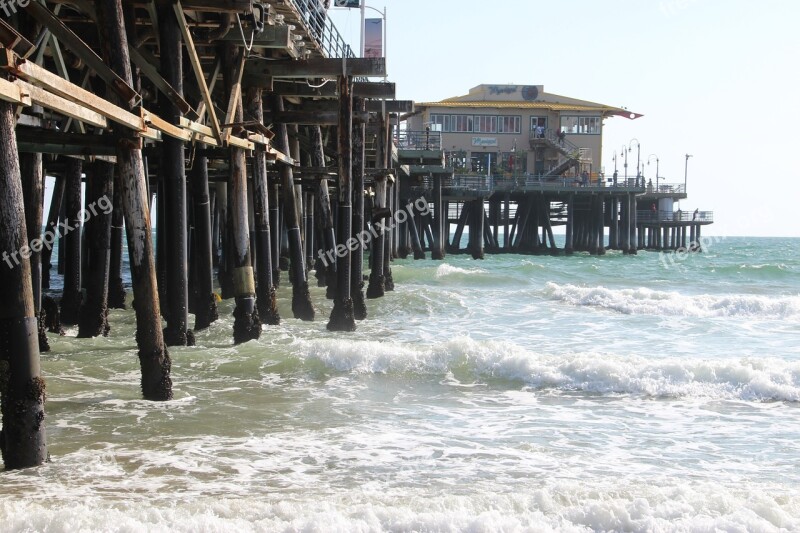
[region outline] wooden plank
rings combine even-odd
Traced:
[[[196,114],[192,107],[159,73],[156,67],[152,64],[134,47],[130,45],[129,50],[133,63],[137,65],[141,71],[155,86],[160,91],[185,115],[195,116]]]
[[[94,51],[47,8],[35,1],[31,1],[22,6],[22,2],[18,5],[35,19],[43,25],[56,37],[66,44],[72,52],[80,58],[124,100],[128,102],[141,100],[140,95],[112,70],[102,60]]]
[[[181,117],[180,122],[180,126],[186,129],[195,133],[202,134],[206,136],[213,136],[213,132],[211,128],[197,122],[191,120],[185,117]]]
[[[66,116],[97,127],[104,128],[108,128],[108,122],[103,115],[79,105],[71,101],[51,93],[39,87],[17,79],[14,83],[18,85],[22,91],[29,96],[32,103],[37,104]]]
[[[413,113],[415,109],[414,103],[413,101],[399,100],[370,100],[366,102],[367,110],[371,112],[400,113]]]
[[[51,130],[45,130],[20,127],[17,131],[17,140],[21,147],[25,145],[25,149],[20,151],[46,153],[66,155],[80,155],[84,156],[95,155],[112,156],[116,154],[116,144],[109,136],[69,133]]]
[[[234,136],[230,136],[227,141],[228,145],[240,148],[251,151],[255,149],[255,144],[251,141]]]
[[[157,115],[143,108],[140,111],[144,123],[170,136],[187,142],[192,140],[192,132],[185,130],[178,126],[173,125]]]
[[[270,92],[274,92],[283,96],[289,96],[303,98],[337,98],[336,88],[336,84],[332,81],[319,87],[313,87],[304,81],[289,81],[284,80],[273,82]],[[383,99],[394,100],[396,92],[396,87],[395,83],[385,82],[355,82],[353,85],[353,92],[354,96],[370,99]],[[249,77],[246,81],[250,82],[254,79]]]
[[[294,110],[278,112],[273,111],[265,113],[265,121],[269,123],[278,123],[308,125],[338,125],[338,111],[317,111]],[[368,120],[368,113],[354,113],[353,120],[365,122]]]
[[[176,0],[173,6],[190,60],[194,74],[202,95],[205,106],[205,111],[209,114],[209,118],[215,138],[222,143],[222,132],[220,126],[213,104],[210,91],[206,83],[201,62],[196,50],[189,26],[184,15],[183,7],[180,0]]]
[[[17,57],[10,50],[0,50],[0,66],[10,71],[20,78],[36,86],[42,87],[55,94],[98,113],[113,121],[140,132],[145,129],[142,119],[74,84],[67,81],[53,73],[28,61],[22,60],[17,61]]]
[[[385,58],[349,58],[345,60],[341,58],[314,58],[305,60],[265,60],[248,62],[245,69],[248,76],[258,79],[266,77],[281,78],[306,78],[342,76],[344,72],[347,76],[386,76],[386,65]]]
[[[0,99],[17,105],[28,106],[32,105],[30,94],[24,91],[16,81],[16,83],[10,82],[1,77],[0,78]]]

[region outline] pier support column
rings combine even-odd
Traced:
[[[30,253],[31,279],[35,314],[38,326],[38,339],[40,352],[46,352],[50,349],[47,337],[42,310],[42,238],[44,177],[44,172],[41,153],[20,154],[20,162],[25,210],[25,217],[27,233],[27,243]]]
[[[374,181],[374,206],[372,218],[373,235],[375,236],[372,241],[371,255],[371,269],[367,294],[367,298],[373,299],[383,297],[385,293],[384,262],[385,257],[384,250],[385,243],[384,234],[387,188],[387,180],[385,176],[375,176]]]
[[[637,207],[635,194],[630,194],[629,197],[630,208],[629,213],[629,225],[631,234],[629,241],[629,254],[636,255],[638,247],[637,232],[638,225],[637,220]]]
[[[230,247],[224,251],[229,257],[228,265],[232,265],[233,286],[235,301],[233,333],[234,343],[238,344],[259,338],[261,333],[261,324],[256,306],[255,281],[251,255],[246,155],[243,149],[231,145],[230,150],[229,177],[230,229]],[[240,81],[237,77],[237,71],[242,63],[243,50],[239,49],[231,43],[225,43],[221,47],[222,66],[226,98],[234,123],[243,122],[243,97]]]
[[[114,164],[97,159],[92,165],[92,169],[87,175],[86,197],[87,211],[91,213],[91,217],[87,219],[85,226],[87,258],[86,282],[87,296],[80,310],[78,338],[86,338],[101,336],[107,336],[109,331],[107,302],[108,298],[111,240],[111,209],[113,209],[113,184],[115,168]]]
[[[383,273],[384,279],[384,288],[385,292],[389,292],[394,291],[395,286],[391,266],[393,255],[392,247],[395,246],[394,242],[397,236],[397,227],[384,231]],[[387,177],[387,201],[388,215],[392,216],[396,213],[395,192],[396,184],[392,179]],[[391,152],[389,152],[388,159],[391,164]],[[391,223],[394,224],[394,219]]]
[[[218,319],[218,313],[216,299],[213,290],[213,268],[214,260],[212,238],[211,202],[209,190],[208,171],[208,160],[205,154],[205,144],[198,144],[195,158],[191,174],[193,197],[194,227],[194,251],[196,279],[197,283],[195,301],[195,330],[201,330],[207,328]]]
[[[446,225],[446,221],[447,215],[444,211],[442,197],[442,178],[440,174],[433,175],[433,206],[434,218],[432,259],[437,260],[443,260],[445,256],[444,241],[444,229]]]
[[[266,150],[262,144],[256,144],[253,161],[253,201],[255,225],[255,258],[257,282],[256,286],[258,311],[261,322],[270,325],[280,325],[280,316],[277,308],[276,291],[273,279],[273,266],[270,217],[270,205]],[[249,89],[246,96],[248,116],[263,124],[264,119],[263,106],[263,94],[260,88],[254,87]],[[313,231],[312,227],[306,231]]]
[[[356,327],[354,318],[353,301],[351,295],[352,255],[347,243],[352,237],[352,128],[353,117],[352,78],[348,76],[341,76],[338,80],[339,105],[338,128],[339,177],[338,184],[338,224],[337,231],[338,243],[336,248],[337,264],[337,279],[336,296],[327,329],[331,331],[355,331]]]
[[[137,331],[136,335],[142,374],[142,390],[145,398],[151,400],[168,400],[172,398],[172,384],[170,376],[171,361],[163,340],[149,213],[148,195],[141,149],[141,139],[131,131],[118,126],[113,129],[117,147],[117,160],[123,185],[122,196],[133,286],[136,305]],[[127,36],[125,30],[121,0],[99,0],[95,3],[98,13],[98,27],[102,42],[105,61],[123,80],[132,86],[132,75]],[[117,102],[128,111],[133,111],[132,102]]]
[[[336,262],[335,255],[336,243],[333,212],[331,206],[328,179],[323,176],[317,176],[316,189],[317,203],[319,207],[319,217],[323,236],[316,264],[316,270],[325,269],[324,278],[328,287],[334,288],[336,276]],[[323,168],[327,165],[324,153],[322,130],[320,126],[311,126],[311,153],[312,167]],[[328,295],[332,299],[334,294]]]
[[[484,228],[485,212],[483,202],[483,198],[479,198],[473,201],[473,208],[471,213],[472,217],[470,223],[469,233],[471,242],[470,251],[473,259],[484,259]]]
[[[364,295],[364,288],[363,269],[365,240],[358,238],[365,227],[364,220],[365,161],[365,139],[366,127],[363,121],[353,121],[351,137],[352,147],[352,159],[351,163],[353,186],[353,196],[352,237],[356,238],[355,249],[353,250],[351,280],[351,295],[353,302],[354,320],[363,320],[367,318],[367,310]],[[365,111],[365,102],[363,98],[353,97],[353,109],[361,114]],[[384,239],[380,253],[383,254]],[[385,131],[382,132],[385,139]],[[385,154],[385,143],[383,152]]]
[[[167,325],[163,333],[167,346],[185,346],[194,344],[194,335],[188,327],[188,261],[186,183],[184,145],[182,140],[165,135],[160,143],[161,155],[159,166],[159,179],[163,184],[165,213],[163,219],[166,225],[158,228],[159,241],[163,230],[166,244],[165,271],[166,286],[165,291],[167,301],[162,303],[166,310]],[[157,0],[157,6],[160,55],[160,73],[179,95],[183,95],[182,37],[171,1]],[[179,124],[182,114],[169,98],[161,98],[159,107],[162,118],[171,124]]]
[[[111,229],[110,238],[111,244],[109,274],[108,305],[109,309],[126,309],[126,293],[122,278],[123,252],[123,240],[124,220],[121,191],[122,185],[120,178],[119,168],[114,166],[113,200],[112,198],[113,208],[111,215]]]
[[[604,215],[605,199],[603,195],[599,195],[598,197],[597,214],[596,212],[597,220],[597,230],[598,234],[597,255],[605,255],[606,251],[605,240],[605,217]]]
[[[282,195],[284,214],[283,219],[286,226],[289,249],[291,259],[290,263],[292,287],[292,310],[295,318],[306,321],[313,321],[316,314],[310,298],[300,224],[300,217],[292,167],[283,163],[278,163]],[[272,127],[276,134],[274,141],[276,149],[288,154],[290,149],[287,123],[277,123]],[[279,95],[270,94],[271,111],[280,112],[284,110],[283,98]],[[277,244],[280,252],[280,238]]]
[[[69,158],[66,162],[65,217],[66,225],[62,233],[64,248],[64,280],[62,296],[60,304],[61,321],[65,325],[77,325],[81,301],[81,225],[80,212],[82,208],[81,196],[82,164],[81,159]]]
[[[17,469],[42,465],[47,459],[44,419],[45,382],[41,377],[37,319],[35,313],[27,233],[26,229],[20,165],[15,130],[15,110],[11,103],[0,100],[0,214],[0,291],[3,295],[3,304],[0,308],[0,375],[0,409],[2,413],[2,430],[0,434],[0,452],[6,469]]]
[[[569,194],[567,201],[567,219],[565,233],[565,246],[564,250],[566,255],[572,255],[574,252],[574,194]]]

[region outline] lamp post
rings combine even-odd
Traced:
[[[623,144],[622,151],[622,152],[624,156],[624,168],[625,186],[627,186],[628,174],[628,160],[627,156],[629,149],[624,145]]]
[[[655,154],[650,154],[647,160],[647,164],[650,165],[650,161],[651,161],[653,157],[655,157],[656,163],[656,192],[658,192],[659,188],[659,157]]]
[[[631,149],[631,144],[635,142],[637,146],[637,167],[636,186],[639,186],[641,176],[640,169],[640,149],[641,147],[638,139],[634,138],[629,142],[628,147],[628,151],[632,150]]]
[[[689,158],[693,157],[693,155],[687,154],[685,154],[685,166],[684,187],[684,194],[688,193],[687,192],[687,186],[688,166],[688,162]]]
[[[616,150],[614,150],[613,155],[614,166],[613,181],[613,186],[616,187],[617,185],[618,176],[617,165],[618,155]]]

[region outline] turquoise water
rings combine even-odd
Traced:
[[[47,428],[52,462],[35,470],[0,473],[0,523],[3,531],[548,531],[624,530],[629,531],[800,531],[800,239],[711,239],[706,253],[682,257],[647,252],[634,257],[611,253],[603,257],[489,256],[483,261],[452,255],[444,262],[400,260],[392,265],[398,290],[368,304],[370,316],[354,334],[331,334],[324,329],[331,307],[320,288],[311,289],[319,320],[309,324],[290,319],[290,288],[285,280],[278,294],[283,325],[266,328],[260,340],[233,348],[231,303],[223,302],[220,322],[197,335],[198,347],[171,349],[176,400],[162,405],[140,400],[132,311],[112,311],[110,338],[89,340],[50,336],[53,352],[43,355],[43,370],[48,383]]]

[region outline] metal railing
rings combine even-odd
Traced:
[[[301,21],[305,26],[309,35],[315,42],[324,55],[329,58],[352,58],[356,57],[352,49],[343,38],[333,23],[319,0],[291,0],[291,3],[300,15]]]
[[[530,190],[547,190],[577,187],[600,190],[607,188],[602,179],[598,179],[597,175],[593,175],[587,183],[583,183],[581,177],[564,177],[557,179],[550,179],[528,175],[512,177],[502,176],[492,176],[456,175],[452,178],[446,179],[443,183],[444,187],[473,191],[491,192],[495,191]],[[641,188],[632,183],[627,187],[619,183],[616,189],[625,188],[630,189],[635,192],[642,192]]]
[[[550,129],[545,129],[541,131],[535,130],[531,130],[530,135],[530,140],[534,143],[538,140],[545,140],[568,156],[573,159],[591,159],[591,149],[586,148],[582,148],[565,138],[566,134],[559,137],[558,130]]]
[[[685,187],[683,183],[665,183],[659,181],[657,185],[651,179],[647,183],[646,193],[674,194],[682,194],[686,192]]]
[[[441,132],[433,131],[417,131],[401,130],[395,137],[395,142],[399,149],[408,150],[442,150],[442,137]]]
[[[646,223],[653,222],[691,222],[706,223],[714,221],[714,211],[700,211],[684,212],[680,210],[676,211],[647,211],[639,210],[637,213],[637,221]]]

